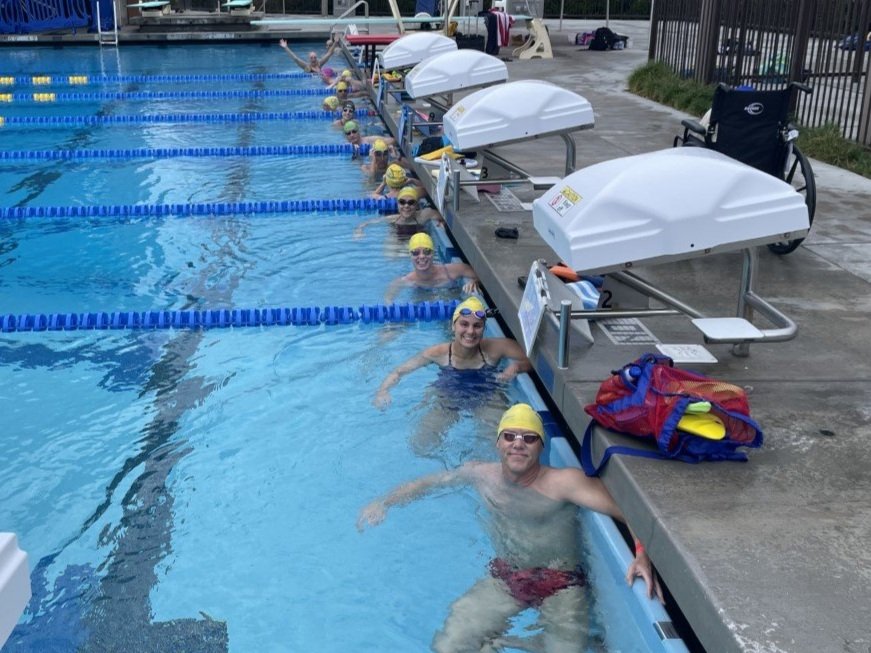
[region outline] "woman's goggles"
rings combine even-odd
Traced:
[[[429,248],[418,248],[416,249],[410,250],[410,254],[414,257],[423,256],[430,256],[433,254],[433,250]]]
[[[474,311],[468,307],[464,307],[459,310],[459,316],[467,316],[473,315],[478,318],[483,320],[488,317],[487,312],[482,310],[476,310]]]
[[[541,439],[538,434],[528,433],[517,433],[509,431],[504,431],[500,434],[504,440],[509,443],[514,442],[516,438],[521,438],[525,444],[530,445]]]
[[[408,199],[401,199],[397,201],[398,206],[399,205],[406,206],[414,206],[418,205],[416,200]]]

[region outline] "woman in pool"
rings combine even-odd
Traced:
[[[450,342],[438,344],[425,349],[391,371],[380,385],[373,403],[382,410],[391,404],[390,389],[405,375],[429,364],[439,366],[439,375],[430,387],[431,410],[422,420],[412,440],[412,447],[420,454],[427,454],[440,444],[443,434],[457,421],[463,411],[475,413],[479,418],[482,410],[505,410],[504,397],[500,401],[499,390],[518,374],[530,371],[531,365],[523,350],[516,341],[506,338],[484,338],[483,334],[487,317],[486,309],[478,297],[470,297],[458,305],[452,316],[452,338]],[[499,370],[499,364],[504,358],[512,361],[503,369]]]
[[[432,289],[439,288],[448,288],[462,283],[462,291],[466,294],[473,294],[478,291],[478,278],[472,267],[466,263],[452,263],[442,264],[434,262],[434,243],[427,233],[417,233],[409,239],[408,250],[412,260],[413,268],[410,273],[394,280],[390,285],[385,295],[386,304],[392,303],[397,293],[403,288],[415,287]]]
[[[306,61],[295,54],[289,47],[285,39],[280,39],[279,44],[299,67],[306,72],[311,73],[320,73],[321,69],[332,56],[335,50],[338,45],[338,41],[331,38],[328,42],[328,48],[326,54],[322,57],[318,58],[317,53],[313,51],[309,52]]]
[[[442,217],[435,209],[429,206],[421,206],[422,199],[418,197],[422,189],[412,186],[405,186],[397,193],[397,201],[398,213],[392,215],[382,216],[360,223],[354,230],[354,239],[363,238],[365,227],[386,221],[393,229],[399,238],[408,238],[424,230],[429,221],[435,221],[437,225],[444,225]],[[377,141],[372,150],[377,146]]]

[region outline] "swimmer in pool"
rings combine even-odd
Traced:
[[[354,120],[350,120],[345,123],[343,127],[343,132],[347,142],[354,146],[358,146],[364,143],[372,144],[379,139],[383,140],[391,145],[394,141],[393,137],[372,135],[368,136],[363,136],[361,132],[361,128],[358,122]]]
[[[295,54],[289,47],[285,39],[280,39],[279,44],[299,67],[306,72],[311,73],[320,73],[321,69],[333,55],[339,43],[337,40],[331,38],[328,42],[328,48],[326,54],[319,58],[316,52],[312,51],[308,53],[307,60],[304,60]]]
[[[371,196],[375,198],[388,197],[398,197],[398,193],[403,187],[410,186],[418,188],[418,196],[423,195],[423,190],[418,179],[409,177],[406,169],[397,163],[390,163],[385,171],[381,182]]]
[[[465,263],[454,263],[442,264],[434,262],[434,244],[430,236],[424,233],[417,233],[409,239],[408,250],[411,257],[413,268],[411,272],[394,280],[390,285],[385,295],[386,304],[392,303],[395,297],[402,288],[415,287],[432,289],[450,287],[463,281],[462,292],[468,295],[476,293],[479,289],[478,284],[478,278],[471,266]]]
[[[460,417],[461,411],[475,412],[480,418],[497,400],[499,412],[504,408],[499,391],[518,374],[528,372],[531,365],[523,350],[516,341],[506,338],[483,338],[487,315],[485,305],[476,297],[469,297],[458,305],[452,316],[452,338],[450,342],[438,344],[425,349],[397,367],[387,375],[377,392],[373,403],[379,408],[384,409],[391,404],[390,388],[397,384],[403,376],[430,364],[439,366],[439,375],[430,387],[433,403],[431,411],[422,418],[421,425],[413,437],[412,448],[421,455],[427,455],[440,445],[443,435]],[[511,362],[500,371],[499,364],[505,358]]]
[[[345,100],[341,105],[341,112],[338,119],[332,123],[336,126],[343,128],[347,122],[356,120],[356,104],[351,100]]]
[[[580,555],[581,547],[577,508],[594,510],[624,522],[623,514],[600,479],[587,477],[577,468],[552,468],[539,462],[547,437],[539,414],[527,404],[516,404],[504,412],[497,428],[496,447],[500,462],[469,462],[455,469],[426,476],[400,486],[362,508],[357,524],[359,530],[382,523],[390,507],[407,504],[443,489],[471,486],[476,489],[485,512],[486,525],[495,553],[484,577],[453,603],[443,627],[434,637],[432,647],[437,653],[494,652],[504,647],[577,653],[586,650],[588,592]],[[647,552],[636,537],[636,554],[624,577],[630,586],[639,577],[645,582],[648,596],[664,600]],[[538,633],[530,638],[509,638],[505,636],[511,618],[530,607],[538,610]]]
[[[327,96],[322,103],[322,110],[336,113],[339,107],[339,102],[337,96]]]
[[[415,234],[426,230],[427,223],[433,221],[440,226],[444,224],[442,216],[431,206],[421,207],[419,202],[424,201],[418,197],[423,190],[413,186],[405,186],[397,193],[397,207],[398,213],[390,215],[377,217],[360,223],[354,230],[354,238],[359,239],[363,237],[365,228],[371,225],[383,222],[387,222],[393,229],[395,233],[400,239],[409,238]],[[372,148],[373,153],[378,145],[378,141]]]

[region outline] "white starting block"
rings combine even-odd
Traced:
[[[0,648],[2,648],[19,619],[31,597],[31,589],[27,559],[27,554],[18,547],[17,538],[13,533],[0,533]]]
[[[147,1],[130,4],[126,4],[128,8],[138,8],[143,17],[153,17],[171,14],[171,6],[169,0],[145,0]]]
[[[508,78],[507,64],[497,58],[474,49],[459,49],[428,57],[416,65],[405,77],[405,90],[413,98],[418,99],[435,95],[446,95],[459,91],[494,85],[506,82]]]
[[[457,45],[455,40],[441,34],[433,32],[418,32],[405,35],[386,46],[378,55],[381,70],[391,70],[399,68],[409,68],[430,57],[448,52],[457,51]]]
[[[753,292],[757,246],[804,236],[810,228],[805,200],[791,185],[717,152],[701,148],[674,148],[595,164],[566,177],[533,203],[533,220],[536,230],[566,264],[582,274],[607,274],[621,284],[672,307],[655,314],[688,314],[704,335],[706,342],[735,344],[735,355],[747,355],[747,343],[790,340],[798,332],[795,323]],[[743,249],[745,258],[738,304],[737,317],[709,317],[658,289],[629,271],[636,267],[677,261]],[[771,322],[775,328],[759,329],[750,321],[755,311]],[[595,317],[607,317],[608,311],[595,311]],[[639,310],[635,318],[651,312]]]
[[[231,15],[249,15],[253,12],[254,4],[253,0],[229,0],[221,5],[226,8]]]

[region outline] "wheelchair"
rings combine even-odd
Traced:
[[[811,88],[799,82],[792,82],[783,90],[749,90],[734,88],[722,83],[715,89],[711,110],[702,121],[683,119],[684,134],[675,137],[673,146],[698,146],[712,149],[785,181],[793,186],[804,198],[808,211],[809,224],[812,224],[816,205],[816,189],[813,172],[809,160],[795,144],[798,134],[796,127],[788,121],[789,108],[796,90],[810,94]],[[803,242],[802,238],[768,244],[769,249],[776,254],[784,255],[793,251]]]

